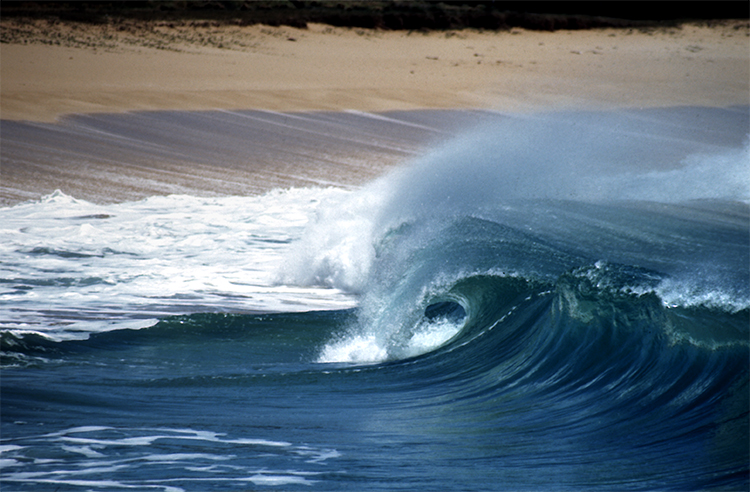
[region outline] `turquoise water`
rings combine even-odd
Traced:
[[[252,198],[211,199],[175,197],[99,206],[60,194],[2,210],[8,243],[4,254],[2,360],[2,484],[4,490],[589,490],[746,490],[749,485],[750,218],[747,147],[715,146],[667,165],[660,154],[667,138],[632,134],[613,127],[581,134],[568,115],[481,128],[360,190],[293,190]],[[638,172],[614,173],[628,147],[638,145]],[[583,114],[574,121],[592,123],[597,117]],[[304,221],[295,212],[314,210]]]

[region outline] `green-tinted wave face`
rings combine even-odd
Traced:
[[[555,462],[522,483],[538,488],[554,485],[561,473],[586,476],[585,482],[569,476],[569,483],[616,489],[623,483],[722,486],[741,486],[747,463],[747,342],[748,310],[718,311],[711,307],[671,307],[652,292],[636,293],[629,286],[658,283],[654,272],[601,263],[568,271],[552,282],[488,273],[463,277],[438,294],[427,296],[406,330],[394,333],[389,350],[407,355],[368,363],[320,361],[320,354],[341,341],[351,344],[353,330],[360,329],[363,314],[355,310],[263,315],[199,314],[166,318],[148,329],[107,331],[84,340],[54,341],[39,335],[2,334],[4,426],[12,430],[29,419],[50,419],[59,407],[71,410],[63,433],[13,438],[10,456],[67,448],[57,459],[71,460],[72,446],[94,466],[101,460],[123,460],[137,472],[158,481],[171,473],[163,467],[137,471],[138,460],[161,460],[160,453],[183,465],[192,460],[208,463],[240,454],[251,464],[276,462],[308,476],[324,473],[327,480],[349,483],[350,474],[328,470],[329,465],[352,466],[347,455],[362,460],[381,447],[392,448],[389,459],[402,460],[410,455],[402,445],[418,436],[432,444],[430,458],[412,458],[415,467],[430,468],[436,482],[451,479],[451,450],[460,445],[464,460],[499,460],[489,473],[509,481],[520,456],[554,457]],[[371,442],[364,458],[353,444],[315,445],[288,437],[323,428],[326,442]],[[369,473],[367,488],[388,488],[388,473]],[[74,426],[74,415],[97,408],[86,429]],[[450,325],[451,335],[427,348],[425,341]],[[200,445],[205,455],[188,459],[181,448]],[[208,426],[225,430],[231,438],[199,431]],[[614,460],[618,467],[608,470],[596,464]],[[136,414],[140,425],[135,430],[126,424]],[[80,399],[95,387],[98,397]],[[560,442],[574,450],[560,454]],[[418,346],[420,353],[404,352]],[[295,459],[303,453],[312,459]],[[117,458],[126,449],[128,458]]]

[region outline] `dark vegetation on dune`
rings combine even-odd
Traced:
[[[110,22],[125,19],[171,21],[202,20],[239,25],[263,24],[277,26],[282,25],[303,28],[309,23],[320,23],[343,27],[374,28],[388,30],[441,30],[471,28],[491,30],[504,30],[516,27],[534,30],[582,29],[608,27],[644,27],[676,24],[687,21],[703,21],[750,18],[750,4],[746,1],[589,1],[575,2],[553,1],[482,1],[478,2],[456,1],[437,2],[427,1],[371,1],[367,2],[210,0],[190,1],[147,1],[130,1],[55,2],[51,1],[21,2],[3,2],[2,15],[8,17],[56,18],[62,20],[96,23]]]

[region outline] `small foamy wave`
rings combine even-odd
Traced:
[[[152,489],[176,492],[185,490],[177,486],[166,486],[163,482],[199,483],[209,481],[241,486],[251,483],[258,486],[312,485],[319,481],[315,477],[331,471],[321,468],[330,461],[342,455],[335,449],[292,444],[284,441],[229,436],[206,430],[156,428],[123,428],[100,426],[82,426],[48,434],[15,439],[14,443],[0,446],[0,462],[3,466],[3,484],[68,487],[77,490],[126,488],[131,489]],[[275,456],[282,468],[272,469],[249,466],[247,462],[236,459],[237,448],[253,450],[266,460]],[[46,460],[38,459],[43,454],[51,458]],[[178,480],[174,478],[175,473],[180,473]],[[149,478],[134,478],[140,475]],[[207,471],[212,478],[206,478]]]
[[[291,245],[303,232],[310,207],[336,191],[316,189],[274,190],[262,196],[209,198],[183,195],[157,196],[134,202],[96,204],[77,199],[58,191],[38,200],[0,209],[0,276],[6,280],[0,283],[0,328],[45,332],[60,339],[70,337],[85,338],[92,332],[153,325],[153,320],[164,316],[205,310],[233,312],[331,309],[352,307],[351,296],[325,289],[274,284],[273,277]],[[347,237],[358,237],[349,230]]]

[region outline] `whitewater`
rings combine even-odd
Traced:
[[[0,480],[5,490],[119,490],[126,488],[173,491],[266,488],[338,490],[746,490],[750,482],[748,400],[750,329],[750,114],[747,107],[506,114],[491,112],[365,185],[288,187],[250,196],[165,195],[106,204],[69,195],[66,190],[0,209],[0,324],[2,347],[2,422]],[[417,126],[397,114],[357,116],[384,124]],[[228,115],[190,116],[202,129]]]

